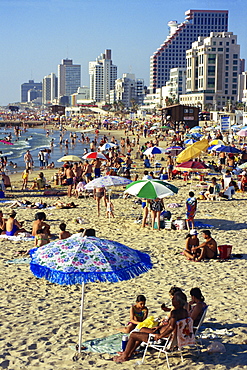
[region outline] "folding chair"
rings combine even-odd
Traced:
[[[183,363],[183,355],[182,351],[183,347],[188,346],[195,346],[197,347],[193,330],[193,321],[189,316],[188,318],[180,320],[176,323],[176,328],[171,335],[167,338],[162,338],[162,343],[154,342],[154,334],[149,334],[148,342],[144,343],[145,347],[144,354],[143,353],[142,363],[144,363],[145,356],[148,348],[149,347],[159,351],[159,358],[161,353],[165,353],[167,365],[168,369],[170,369],[168,354],[172,352],[173,347],[177,346],[178,350],[180,353],[181,360]]]
[[[199,331],[200,331],[200,328],[203,323],[207,313],[208,307],[207,305],[204,309],[203,313],[199,322],[197,326],[193,326],[194,333],[195,337],[196,343],[199,342],[202,347],[202,339],[201,335]]]

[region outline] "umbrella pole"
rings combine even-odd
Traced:
[[[80,355],[81,351],[82,337],[82,328],[83,318],[84,302],[84,294],[85,288],[85,284],[83,281],[82,286],[82,292],[81,299],[80,316],[80,321],[79,338],[79,345],[78,352]]]

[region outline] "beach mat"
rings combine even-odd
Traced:
[[[83,341],[82,346],[87,348],[82,351],[97,353],[102,353],[115,354],[120,351],[122,351],[122,333],[118,333],[107,337],[90,340],[84,342]],[[71,346],[72,349],[76,351],[76,347],[75,346]]]

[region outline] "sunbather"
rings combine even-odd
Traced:
[[[204,311],[207,306],[205,302],[204,303],[204,298],[199,288],[193,288],[190,290],[191,300],[188,304],[189,306],[189,314],[192,319],[194,323],[194,326],[197,326],[201,318]]]
[[[130,333],[138,324],[146,319],[148,314],[148,308],[144,305],[146,304],[146,300],[145,296],[141,295],[138,295],[136,301],[135,305],[132,305],[130,309],[130,320],[127,326],[122,328],[117,329],[124,333]]]
[[[204,230],[202,233],[203,238],[204,236],[205,242],[196,247],[192,247],[192,249],[191,249],[193,253],[197,253],[200,249],[200,253],[199,257],[196,258],[195,261],[200,261],[204,259],[204,258],[209,259],[213,259],[217,258],[217,244],[215,240],[211,237],[211,233],[210,230]]]
[[[15,236],[19,233],[22,232],[26,232],[26,231],[22,226],[22,222],[20,223],[15,219],[16,215],[16,212],[12,210],[13,211],[9,214],[9,218],[6,222],[6,235],[9,236]]]
[[[198,234],[197,230],[193,229],[192,228],[186,238],[185,248],[183,252],[184,255],[190,260],[195,260],[196,256],[197,256],[195,251],[194,253],[191,248],[199,246],[199,240],[197,236]],[[198,251],[197,253],[199,253]]]

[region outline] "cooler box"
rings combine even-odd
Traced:
[[[164,221],[160,221],[160,228],[163,229],[165,228],[165,224]],[[158,229],[158,225],[156,221],[154,223],[154,229]]]
[[[229,259],[231,255],[232,250],[232,246],[230,245],[220,245],[219,247],[218,245],[219,255],[219,259],[225,260],[223,259]]]

